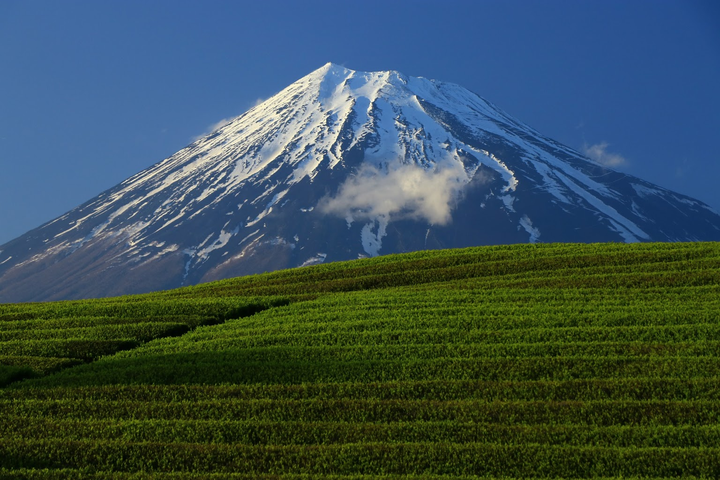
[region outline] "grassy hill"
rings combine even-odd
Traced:
[[[720,243],[658,244],[520,245],[423,252],[323,265],[240,278],[153,294],[96,300],[0,306],[0,479],[66,479],[435,478],[525,477],[558,478],[720,476]]]

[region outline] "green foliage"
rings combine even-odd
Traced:
[[[515,245],[413,253],[316,266],[228,280],[152,294],[98,300],[0,306],[0,438],[0,478],[62,479],[369,478],[419,479],[480,478],[719,478],[720,471],[720,247],[717,243],[663,244]]]
[[[26,366],[20,366],[0,364],[0,387],[4,386],[19,380],[35,376],[35,372],[30,368]]]
[[[142,296],[113,298],[97,300],[18,305],[0,305],[0,365],[14,366],[0,376],[0,385],[9,384],[18,379],[38,376],[136,347],[146,342],[160,338],[180,336],[199,326],[214,325],[238,316],[249,315],[273,305],[281,305],[288,302],[283,298],[261,299],[233,298],[214,299],[210,298],[161,300],[156,294]]]

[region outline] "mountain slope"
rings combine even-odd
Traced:
[[[53,221],[0,247],[0,302],[90,297],[149,291],[263,271],[395,252],[499,243],[552,242],[720,240],[720,216],[703,203],[590,162],[576,152],[537,133],[461,86],[389,72],[358,72],[328,63],[204,138]]]

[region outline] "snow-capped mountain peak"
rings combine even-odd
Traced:
[[[700,202],[598,165],[569,148],[547,138],[461,86],[390,71],[360,72],[329,62],[213,132],[59,218],[0,248],[0,301],[101,295],[149,290],[267,270],[409,250],[495,243],[550,241],[624,241],[720,239],[720,217]],[[67,287],[52,283],[69,265],[81,265]],[[108,286],[94,278],[115,278]]]

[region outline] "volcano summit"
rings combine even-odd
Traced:
[[[0,247],[0,302],[96,297],[158,290],[264,271],[413,250],[528,242],[675,241],[720,240],[720,216],[704,203],[597,164],[515,120],[484,99],[456,84],[405,76],[397,72],[358,72],[329,63],[203,138],[60,217]]]

